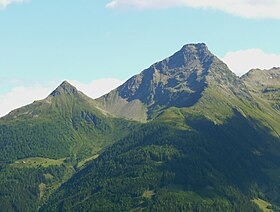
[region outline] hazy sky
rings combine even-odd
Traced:
[[[1,106],[0,117],[10,110],[39,98],[43,98],[63,80],[67,79],[90,96],[95,97],[109,90],[118,85],[128,78],[146,68],[153,63],[171,55],[185,44],[196,42],[205,42],[212,52],[228,63],[231,69],[239,75],[254,67],[267,68],[280,65],[280,0],[212,0],[111,0],[106,1],[100,0],[0,0],[0,102]]]

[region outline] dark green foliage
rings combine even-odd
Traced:
[[[49,202],[42,210],[50,209],[65,211],[69,210],[118,211],[128,211],[134,208],[145,208],[152,211],[164,211],[168,210],[175,211],[189,210],[198,211],[257,211],[258,209],[251,201],[254,197],[255,189],[260,189],[270,184],[275,186],[275,182],[270,183],[272,179],[263,171],[267,169],[271,169],[275,166],[280,166],[280,150],[279,139],[269,135],[266,128],[257,128],[248,120],[237,113],[234,117],[222,125],[215,125],[207,119],[187,117],[186,122],[194,130],[179,130],[168,124],[150,123],[138,129],[127,137],[112,146],[86,168],[75,175],[52,196]],[[145,191],[153,191],[154,195],[149,198],[142,197]],[[256,151],[262,152],[262,157],[254,153]],[[273,187],[267,188],[270,192]]]
[[[36,211],[39,206],[47,200],[48,196],[74,173],[74,167],[78,170],[77,163],[99,153],[104,148],[110,145],[127,134],[132,127],[137,124],[125,120],[111,117],[105,115],[95,107],[94,101],[79,92],[72,86],[64,82],[61,86],[56,89],[49,97],[44,100],[36,102],[32,104],[14,111],[0,120],[0,164],[1,168],[0,177],[0,211]],[[22,163],[29,158],[36,161],[36,157],[45,158],[47,163],[47,159],[58,159],[64,164],[45,168],[41,165],[28,167],[21,163],[22,167],[11,165],[20,158]],[[51,176],[50,179],[45,179],[44,174]],[[41,186],[44,191],[39,192],[39,185]]]
[[[49,97],[44,100],[36,102],[32,104],[14,111],[0,120],[0,162],[12,162],[17,159],[32,157],[42,157],[56,159],[71,157],[75,160],[79,161],[95,154],[103,148],[111,144],[119,138],[127,134],[128,130],[134,124],[124,120],[110,117],[103,114],[94,106],[94,101],[87,97],[83,94],[78,92],[73,86],[64,82]],[[114,131],[120,131],[116,135]]]
[[[39,204],[39,197],[40,193],[39,188],[39,184],[42,183],[48,185],[59,181],[66,173],[67,168],[64,166],[59,167],[57,166],[52,166],[48,168],[44,168],[20,169],[16,169],[9,166],[0,166],[0,211],[10,212],[11,211],[37,211]],[[46,179],[43,174],[49,174],[54,178],[50,179]]]
[[[104,146],[111,144],[117,137],[125,134],[128,126],[125,121],[98,117],[92,114],[90,114],[94,120],[89,120],[83,114],[87,112],[81,112],[81,114],[73,117],[72,124],[59,118],[48,120],[50,119],[38,120],[29,120],[6,124],[0,123],[0,162],[11,162],[17,159],[31,157],[43,157],[56,159],[68,157],[72,153],[76,154],[80,159],[92,155],[94,151],[97,152]],[[115,130],[121,130],[118,135],[111,135]]]
[[[35,157],[47,157],[57,159],[67,157],[69,154],[69,150],[71,146],[74,143],[73,138],[73,132],[66,126],[64,122],[57,120],[56,122],[42,121],[36,123],[28,121],[11,124],[0,124],[0,161],[11,162],[15,160],[20,158]]]

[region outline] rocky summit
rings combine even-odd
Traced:
[[[53,97],[58,96],[63,94],[70,95],[74,95],[78,93],[78,90],[68,82],[66,81],[65,81],[61,83],[62,84],[58,86],[57,89],[54,90],[50,95],[51,96],[55,96]]]
[[[171,107],[177,107],[181,108],[194,106],[201,98],[208,88],[213,88],[226,95],[233,96],[237,98],[246,98],[252,101],[251,97],[244,84],[235,74],[231,72],[225,63],[224,63],[209,51],[206,44],[190,44],[186,45],[180,50],[173,55],[160,62],[155,63],[150,67],[139,74],[132,77],[121,86],[108,94],[96,100],[102,108],[115,115],[136,120],[145,121],[153,118],[164,110]]]

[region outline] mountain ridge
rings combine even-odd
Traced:
[[[246,89],[246,87],[239,77],[229,70],[228,66],[210,52],[205,44],[188,44],[184,46],[177,52],[170,57],[154,64],[140,73],[127,80],[124,84],[107,94],[97,99],[97,105],[110,113],[121,117],[128,118],[144,122],[155,117],[163,110],[172,107],[191,107],[199,101],[204,91],[209,87],[224,85],[229,93],[235,93],[231,96],[242,96],[250,101],[253,101],[250,94]],[[124,111],[131,110],[134,106],[134,111],[140,111],[139,114],[131,114],[128,117]],[[117,109],[114,105],[118,105]]]
[[[41,211],[56,210],[85,210],[108,211],[116,210],[125,211],[234,211],[262,211],[256,203],[260,201],[264,202],[275,211],[279,211],[280,201],[279,191],[280,149],[280,115],[276,108],[262,100],[261,92],[254,92],[254,87],[249,85],[253,78],[242,78],[235,75],[221,60],[207,52],[204,45],[195,45],[191,44],[183,47],[175,56],[179,60],[174,62],[172,57],[157,63],[127,81],[121,86],[104,96],[96,100],[97,105],[117,117],[131,118],[144,123],[107,149],[95,160],[91,161],[87,167],[76,174],[51,196],[46,204],[42,206]],[[203,56],[199,59],[195,59],[197,48],[202,48]],[[271,101],[278,101],[273,96],[269,96]],[[195,94],[196,99],[188,98]],[[190,52],[185,58],[184,52]],[[279,95],[278,90],[272,91]],[[169,106],[169,100],[174,104]]]
[[[205,52],[211,57],[215,57],[223,63],[223,62],[210,52],[206,44],[204,43],[191,43],[183,46],[179,51],[175,53],[171,56],[159,62],[157,62],[152,65],[147,69],[146,68],[143,72],[150,70],[153,66],[153,68],[160,66],[163,61],[167,61],[171,59],[171,60],[175,58],[181,57],[180,62],[172,63],[171,61],[171,67],[178,66],[178,63],[182,65],[186,59],[185,56],[187,52],[191,49],[197,51],[197,47]],[[78,91],[76,87],[72,85],[66,80],[64,80],[60,85],[49,94],[49,96],[55,96],[60,94],[60,92],[69,93],[83,93],[79,91]],[[93,98],[93,100],[97,100],[97,104],[96,105],[99,109],[105,113],[108,113],[108,111],[105,111],[103,107],[107,108],[106,107],[104,101],[107,101],[103,99],[108,99],[109,94],[110,95],[115,96],[114,92],[120,87],[124,86],[122,85],[107,94],[105,94],[99,98]],[[229,71],[237,77],[244,81],[244,78],[250,74],[250,72],[258,70],[259,72],[263,72],[263,73],[272,71],[274,70],[279,72],[280,67],[273,67],[270,69],[260,69],[258,68],[249,70],[244,74],[240,77],[235,75],[233,71]],[[142,107],[143,111],[142,115],[147,112],[145,106],[142,105],[141,101],[139,102],[136,101],[132,103],[130,101],[130,105],[132,108],[134,104],[138,106]],[[126,100],[127,96],[124,91],[122,97],[124,97],[125,98],[121,99],[122,102],[123,100],[124,104],[127,104]],[[135,78],[139,77],[139,74],[134,76]],[[128,82],[130,79],[124,83],[124,84]],[[0,118],[7,116],[5,115],[1,117]],[[39,100],[35,100],[35,102],[37,101],[41,101]],[[226,65],[225,62],[224,65]],[[117,113],[119,113],[118,110]],[[112,114],[115,112],[111,113]]]
[[[76,149],[73,153],[75,157],[83,151],[90,155],[90,151],[97,152],[115,139],[113,138],[109,138],[114,130],[114,128],[122,127],[125,125],[125,121],[123,121],[110,115],[96,107],[95,101],[78,90],[72,85],[66,81],[63,81],[51,94],[44,99],[36,101],[28,105],[12,111],[7,115],[0,119],[0,127],[20,128],[23,132],[25,131],[29,133],[22,145],[22,155],[19,154],[16,158],[25,157],[46,157],[49,150],[45,154],[40,150],[40,154],[28,154],[29,143],[33,143],[32,137],[36,137],[36,133],[41,134],[40,139],[46,140],[46,143],[56,143],[61,141],[61,149],[64,145],[65,150],[58,157],[51,154],[48,156],[51,158],[58,159],[59,157],[66,156],[72,148]],[[14,137],[9,143],[2,146],[3,150],[11,145],[17,145],[17,141],[20,145],[19,138]],[[59,139],[54,133],[52,136],[48,135],[48,127],[58,131]],[[5,141],[4,131],[3,131],[0,139],[0,143]],[[101,134],[106,130],[108,131],[108,139],[107,135],[102,138]],[[48,148],[47,145],[43,145],[42,149]],[[26,130],[30,128],[35,130]],[[98,147],[100,144],[102,148]],[[45,139],[41,138],[45,136]],[[0,158],[0,160],[5,158]]]
[[[0,120],[0,176],[1,180],[0,207],[12,211],[15,207],[19,210],[34,211],[79,211],[83,210],[110,211],[116,210],[123,211],[260,211],[255,202],[264,201],[277,212],[280,206],[279,184],[280,162],[280,113],[278,109],[279,101],[279,68],[266,72],[259,70],[252,70],[246,76],[240,77],[231,72],[227,65],[210,52],[205,44],[188,44],[170,57],[154,64],[106,95],[94,100],[88,97],[65,80],[46,98],[16,110]]]

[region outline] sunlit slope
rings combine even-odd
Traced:
[[[0,120],[0,161],[5,162],[9,162],[17,159],[31,157],[44,157],[56,159],[68,157],[78,161],[88,156],[95,154],[104,147],[111,144],[127,132],[126,128],[130,123],[121,119],[112,118],[95,107],[94,101],[80,92],[74,87],[65,81],[45,99],[13,111],[9,114]]]

